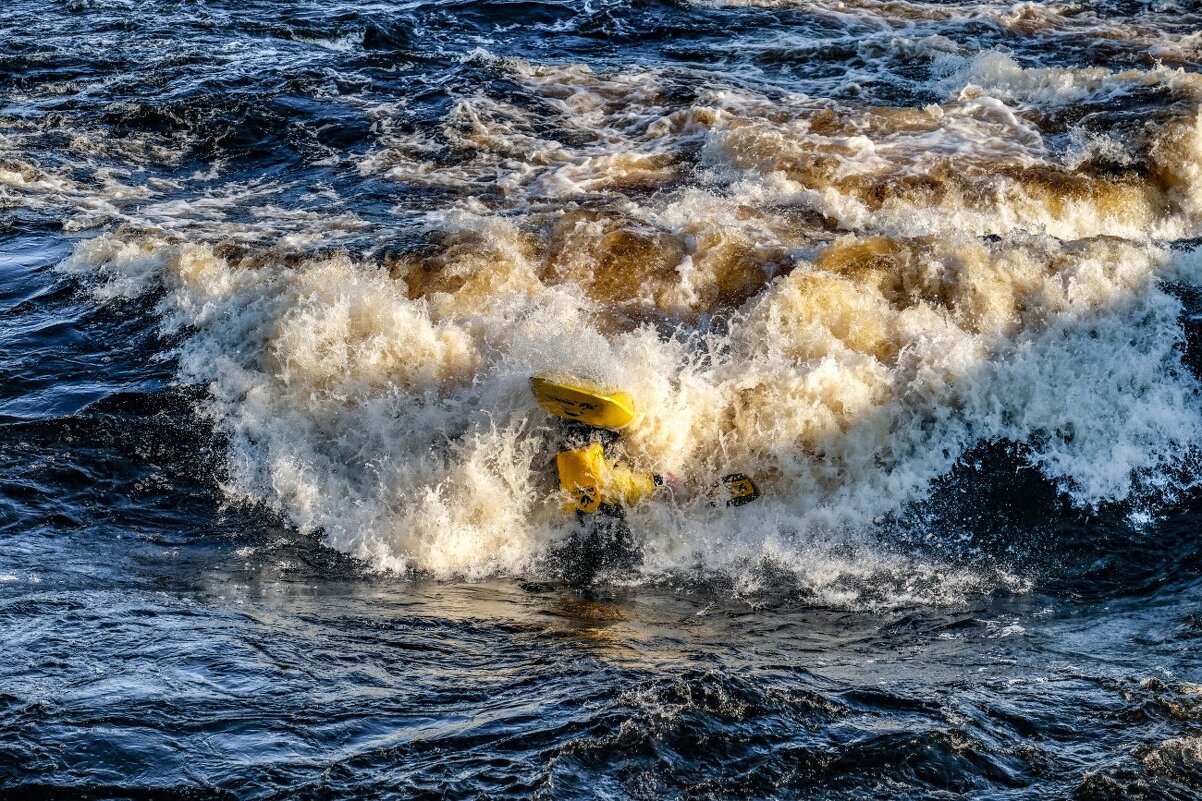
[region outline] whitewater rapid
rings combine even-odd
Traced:
[[[371,147],[318,163],[364,181],[386,181],[416,193],[380,219],[368,219],[332,188],[310,187],[303,209],[275,204],[273,180],[221,182],[219,170],[164,183],[109,169],[87,178],[20,159],[22,143],[9,134],[0,190],[27,205],[73,209],[65,227],[87,233],[59,269],[89,282],[99,303],[153,297],[157,324],[178,350],[180,382],[208,387],[202,411],[228,441],[226,491],[233,498],[274,508],[296,527],[380,570],[421,571],[444,577],[537,573],[573,523],[559,509],[549,422],[526,386],[531,373],[557,369],[630,392],[639,412],[614,454],[638,468],[682,477],[676,493],[631,509],[629,519],[647,554],[639,578],[725,572],[754,583],[753,566],[771,563],[828,604],[858,604],[866,586],[900,604],[1025,583],[1004,570],[959,566],[897,548],[890,534],[967,453],[987,444],[1010,443],[1080,509],[1121,503],[1132,521],[1148,520],[1194,485],[1202,428],[1197,379],[1182,365],[1182,306],[1172,288],[1197,283],[1202,202],[1202,83],[1187,65],[1198,42],[1164,35],[1164,9],[1127,28],[1045,4],[809,3],[824,24],[848,28],[844,39],[801,34],[759,41],[756,57],[796,58],[837,41],[856,52],[856,69],[806,75],[803,59],[789,74],[646,64],[605,65],[496,56],[481,42],[457,57],[510,89],[464,88],[432,124],[410,124],[406,98],[361,104],[374,126]],[[1151,63],[1125,68],[1031,65],[1025,56],[957,35],[961,17],[1050,37],[1116,37]],[[704,488],[733,470],[757,476],[766,498],[744,509],[711,508]],[[879,84],[903,74],[913,100],[902,103]]]

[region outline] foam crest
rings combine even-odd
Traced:
[[[972,97],[983,93],[1011,102],[1037,103],[1043,106],[1054,106],[1086,102],[1101,103],[1127,93],[1147,91],[1162,85],[1185,97],[1196,100],[1202,97],[1202,79],[1194,72],[1160,66],[1150,70],[1112,71],[1104,68],[1054,67],[1022,67],[1011,55],[992,50],[980,53],[970,59],[955,57],[942,59],[941,67],[952,73],[944,80],[946,86],[959,87],[960,97]]]
[[[980,441],[1028,442],[1034,462],[1084,505],[1127,499],[1188,474],[1202,432],[1193,380],[1177,361],[1177,303],[1155,286],[1165,257],[1112,239],[1066,244],[1044,238],[987,247],[972,239],[843,237],[759,292],[719,335],[664,337],[646,325],[613,330],[580,284],[538,280],[537,253],[522,233],[495,220],[465,220],[457,259],[491,264],[487,293],[472,279],[415,292],[403,267],[387,270],[340,256],[269,265],[230,262],[205,246],[103,237],[82,244],[65,268],[101,272],[101,293],[127,295],[153,284],[166,287],[162,319],[197,330],[182,347],[182,376],[213,387],[212,416],[231,438],[231,491],[275,506],[304,529],[321,530],[331,545],[387,569],[415,568],[452,576],[530,570],[570,525],[558,509],[546,421],[528,396],[527,376],[552,366],[625,388],[639,399],[640,414],[617,453],[637,467],[685,476],[675,501],[634,510],[630,518],[649,546],[648,572],[729,568],[731,559],[792,564],[814,592],[852,593],[865,559],[893,575],[907,574],[906,558],[881,549],[867,534],[881,516],[899,512]],[[707,483],[734,468],[756,472],[771,497],[744,510],[714,510],[704,502]],[[833,538],[856,551],[857,567],[810,546]],[[981,580],[951,571],[935,594]]]

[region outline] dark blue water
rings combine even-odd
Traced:
[[[1202,145],[1189,136],[1199,108],[1202,11],[1191,2],[1028,3],[344,2],[9,2],[0,16],[0,795],[12,798],[939,798],[1194,799],[1202,792],[1202,500],[1197,490],[1201,302],[1196,275]],[[779,420],[748,399],[731,420],[757,419],[721,447],[756,455],[769,497],[743,517],[680,508],[631,514],[647,562],[583,588],[557,583],[555,506],[512,505],[528,491],[526,473],[471,458],[479,413],[525,419],[516,385],[559,341],[645,344],[646,371],[630,373],[653,412],[669,346],[694,354],[671,384],[734,392],[712,363],[768,384],[837,363],[841,388],[886,370],[872,401],[804,395]],[[812,264],[851,283],[886,306],[850,305],[845,329],[803,305],[778,314],[788,349],[763,355],[739,326]],[[424,340],[423,317],[388,317],[411,302],[480,338],[461,364],[454,349],[392,351],[362,342]],[[498,481],[484,512],[452,490],[460,457]],[[985,356],[965,360],[913,309],[942,311]],[[917,256],[832,256],[841,237],[890,239]],[[437,473],[445,517],[409,517],[423,476]],[[498,323],[488,316],[527,290],[526,263],[547,293]],[[679,301],[682,256],[719,276]],[[635,432],[631,458],[677,459],[664,440]],[[976,248],[1001,268],[987,273],[947,256]],[[896,327],[863,345],[873,322],[901,309]],[[1017,297],[1012,318],[989,322],[1000,297]],[[811,354],[827,327],[847,346]],[[945,286],[918,262],[967,276]],[[718,445],[678,460],[701,471]],[[712,397],[695,393],[666,421]],[[707,257],[708,237],[736,244]]]

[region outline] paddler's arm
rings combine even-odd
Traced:
[[[602,446],[594,442],[585,447],[562,451],[556,456],[561,488],[572,500],[566,508],[593,514],[603,503],[625,507],[633,506],[653,493],[663,481],[651,473],[639,472],[606,460]]]
[[[619,465],[610,465],[610,473],[604,492],[606,502],[613,503],[628,507],[634,505],[654,493],[661,483],[654,474],[636,471]]]

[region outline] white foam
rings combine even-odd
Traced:
[[[1196,99],[1202,96],[1202,81],[1197,74],[1180,68],[1157,67],[1150,70],[1130,70],[1115,72],[1104,68],[1054,67],[1023,67],[1009,54],[991,49],[969,58],[954,56],[942,58],[941,65],[949,74],[944,80],[944,86],[962,98],[973,98],[983,93],[1011,102],[1019,101],[1047,106],[1067,105],[1086,101],[1103,102],[1124,92],[1145,91],[1158,85],[1166,85]]]
[[[648,327],[610,335],[596,328],[587,300],[573,287],[547,287],[531,278],[529,264],[513,250],[484,297],[408,298],[404,285],[375,268],[338,257],[269,268],[232,266],[204,247],[101,238],[82,244],[64,268],[101,270],[104,295],[128,295],[154,283],[168,288],[162,311],[167,324],[196,329],[181,351],[181,375],[214,391],[210,413],[231,438],[231,492],[278,508],[303,530],[322,530],[328,543],[385,569],[421,568],[443,576],[525,571],[568,528],[550,477],[547,422],[527,394],[529,374],[554,366],[625,387],[639,399],[640,413],[622,452],[636,466],[690,477],[676,503],[651,504],[632,510],[631,523],[648,544],[647,575],[684,569],[725,570],[765,560],[785,566],[828,603],[865,603],[883,586],[892,600],[952,597],[983,578],[893,555],[869,534],[879,516],[899,512],[975,444],[1006,439],[1030,444],[1033,462],[1083,505],[1134,498],[1188,472],[1202,434],[1194,381],[1176,360],[1178,304],[1154,283],[1164,257],[1112,242],[1070,247],[1045,239],[993,255],[992,290],[983,273],[969,289],[1003,294],[1020,317],[972,332],[946,310],[922,304],[898,311],[861,286],[805,266],[755,300],[719,350],[705,358],[687,340],[662,338]],[[700,496],[706,482],[735,468],[767,475],[769,498],[743,510],[711,510]],[[499,221],[474,220],[498,242],[518,240]],[[856,326],[883,318],[879,342]],[[869,355],[877,346],[900,349],[895,359]]]

